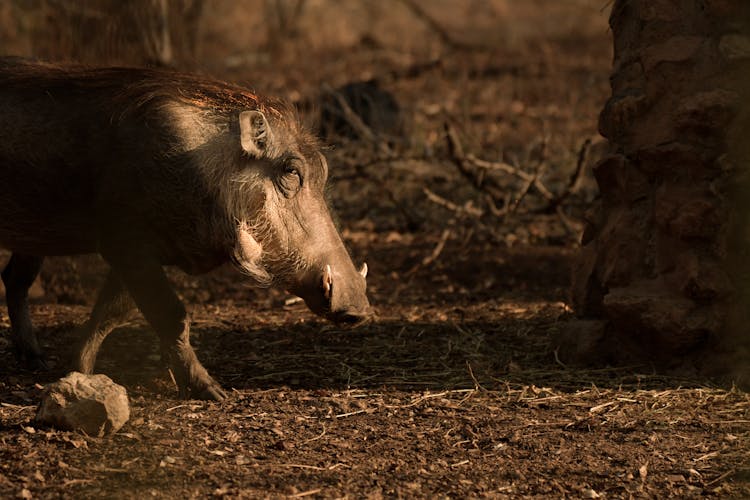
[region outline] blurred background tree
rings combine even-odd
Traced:
[[[204,5],[204,0],[134,0],[130,1],[102,0],[69,1],[63,0],[18,0],[6,6],[6,10],[16,11],[10,15],[20,21],[28,34],[30,55],[47,60],[70,60],[84,63],[145,64],[165,66],[189,66],[196,62],[199,26]]]

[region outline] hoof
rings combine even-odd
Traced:
[[[25,364],[26,368],[33,371],[49,371],[50,368],[47,362],[44,358],[45,357],[38,356],[26,359]]]
[[[226,392],[217,384],[213,386],[207,387],[199,391],[195,389],[191,391],[195,398],[196,399],[215,401],[220,401],[225,400],[228,396]]]
[[[14,349],[13,352],[16,359],[23,368],[33,371],[49,371],[49,366],[43,354],[39,352],[30,351],[26,351],[19,349]]]
[[[212,380],[208,381],[210,382],[196,383],[187,388],[179,387],[179,395],[180,399],[196,399],[214,401],[221,401],[227,398],[228,394],[223,390],[219,384]]]

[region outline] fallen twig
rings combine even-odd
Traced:
[[[290,498],[300,498],[308,496],[315,495],[321,492],[323,488],[316,488],[318,489],[313,489],[291,495]]]
[[[467,359],[466,363],[467,369],[470,376],[474,384],[475,388],[475,390],[485,390],[474,375],[473,370],[469,361]]]
[[[66,488],[70,486],[83,484],[87,484],[95,482],[95,480],[93,479],[71,479],[63,482],[62,485],[63,488]]]
[[[722,474],[716,478],[709,482],[705,484],[706,487],[710,487],[722,481],[735,474],[737,470],[733,469]]]
[[[327,430],[324,424],[322,433],[315,437],[309,439],[303,442],[302,445],[308,444],[309,443],[320,439],[327,434]]]
[[[302,464],[271,464],[272,467],[276,466],[279,467],[294,468],[314,470],[321,471],[328,470],[327,468]]]
[[[334,415],[336,416],[333,417],[338,419],[365,413],[372,410],[368,409],[363,409],[361,410]]]

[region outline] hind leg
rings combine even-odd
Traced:
[[[110,270],[104,285],[100,291],[90,317],[88,321],[82,326],[79,347],[74,364],[78,371],[89,374],[93,372],[97,355],[103,341],[112,330],[127,322],[131,315],[137,308],[121,281],[114,273]]]
[[[1,275],[6,291],[6,300],[11,326],[11,337],[14,353],[18,360],[33,369],[48,369],[30,320],[28,300],[28,291],[40,271],[43,258],[15,253],[13,253],[10,260]]]

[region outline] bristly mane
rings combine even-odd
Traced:
[[[150,114],[166,105],[175,102],[198,108],[219,121],[236,120],[238,110],[259,110],[265,113],[270,120],[278,120],[291,129],[302,149],[311,154],[321,148],[318,139],[304,127],[294,106],[281,99],[262,97],[243,87],[206,76],[161,69],[126,67],[93,67],[75,64],[55,64],[36,61],[19,57],[0,57],[0,87],[14,89],[20,96],[28,89],[47,89],[51,97],[55,95],[78,96],[98,101],[95,104],[112,113],[112,119],[116,120],[138,113]]]
[[[38,89],[42,83],[52,91],[57,90],[69,93],[89,93],[108,88],[119,103],[124,114],[167,101],[176,101],[219,113],[240,109],[260,109],[280,117],[296,120],[294,110],[283,101],[261,97],[242,87],[204,76],[160,69],[125,67],[98,68],[79,65],[62,65],[38,62],[16,57],[2,57],[0,61],[0,87],[13,87],[22,90],[31,84]]]

